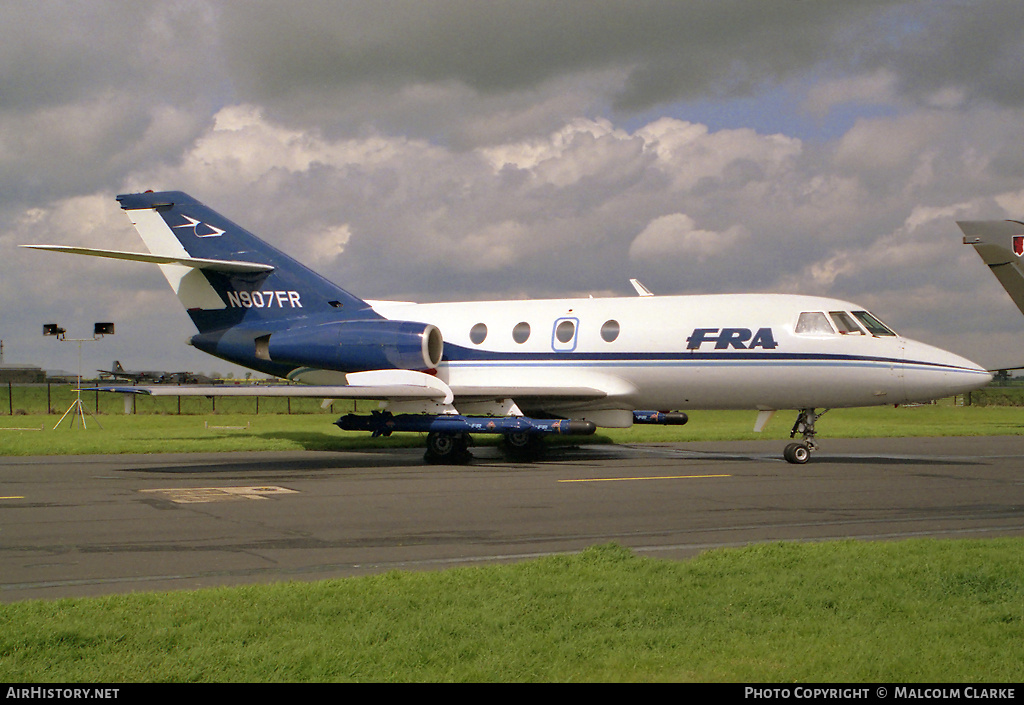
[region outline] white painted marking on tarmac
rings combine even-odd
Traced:
[[[140,490],[141,493],[164,494],[170,501],[181,504],[221,502],[244,500],[264,500],[273,495],[298,493],[297,491],[277,486],[249,486],[245,487],[213,487],[156,489]]]

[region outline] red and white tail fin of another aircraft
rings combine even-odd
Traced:
[[[1024,313],[1024,223],[1011,220],[1001,221],[962,221],[957,223],[964,234],[964,243],[972,246],[1010,296],[1019,309]]]

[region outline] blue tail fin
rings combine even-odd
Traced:
[[[347,292],[183,192],[170,191],[119,195],[117,198],[152,254],[176,259],[174,263],[160,264],[161,269],[191,317],[201,336],[239,326],[251,329],[274,330],[286,324],[292,325],[303,320],[378,318],[367,303]]]

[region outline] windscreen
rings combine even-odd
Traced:
[[[873,336],[893,336],[897,335],[893,331],[867,311],[852,311],[853,314]]]

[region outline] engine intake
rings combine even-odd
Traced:
[[[423,371],[436,369],[441,362],[443,351],[443,340],[440,330],[432,324],[375,319],[369,320],[338,321],[276,332],[265,338],[257,341],[257,356],[265,355],[270,361],[349,372],[386,369],[401,369]]]

